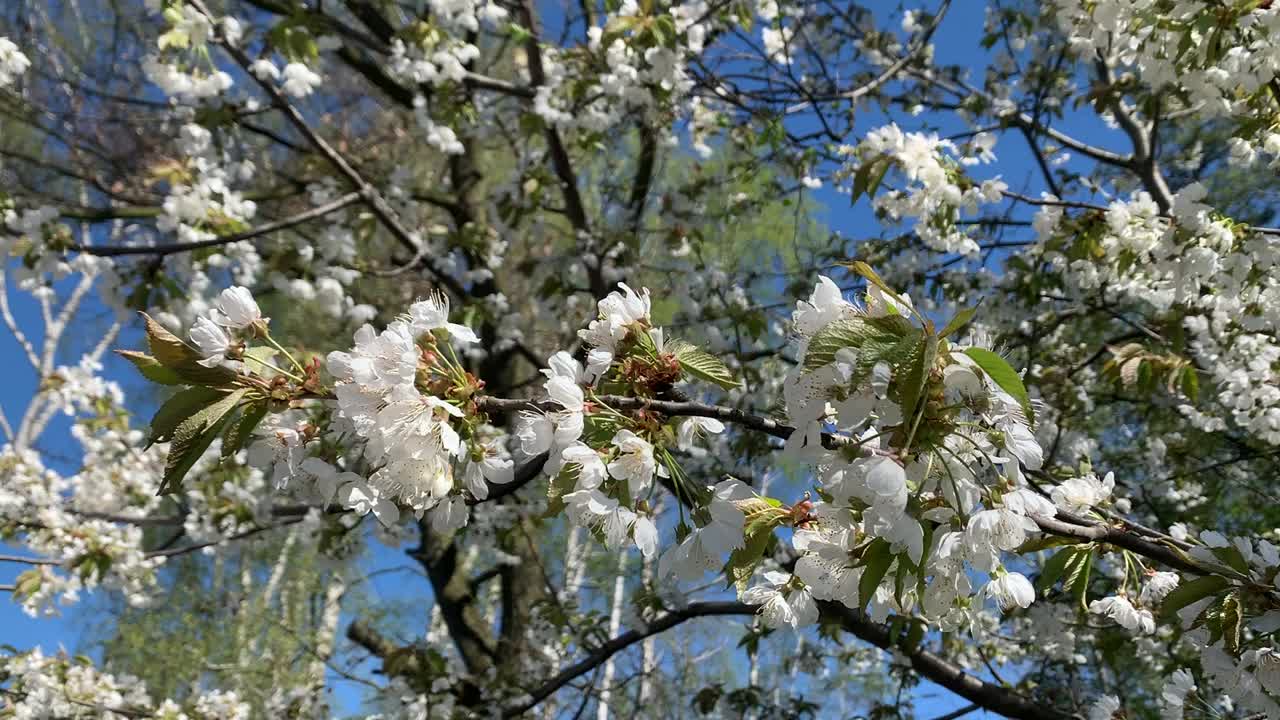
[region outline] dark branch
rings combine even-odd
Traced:
[[[98,246],[72,245],[71,250],[101,257],[109,257],[135,255],[157,255],[162,256],[250,240],[277,231],[287,229],[326,215],[361,201],[361,194],[353,192],[342,196],[334,200],[301,213],[242,232],[195,242],[162,244],[149,246]]]
[[[871,621],[864,614],[837,603],[821,602],[820,606],[822,622],[834,624],[865,641],[882,649],[896,651],[908,658],[913,668],[923,677],[984,708],[1018,720],[1071,720],[1072,716],[1032,700],[1009,689],[981,680],[940,656],[921,647],[911,648],[901,644],[888,627]],[[675,627],[689,620],[701,617],[755,614],[756,607],[741,602],[696,602],[685,608],[669,612],[644,626],[619,635],[590,652],[585,658],[561,671],[531,692],[525,701],[505,708],[502,712],[503,717],[514,717],[526,712],[574,680],[606,662],[612,656],[645,639]]]

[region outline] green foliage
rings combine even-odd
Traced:
[[[223,391],[206,387],[194,386],[185,388],[170,396],[157,411],[150,422],[150,434],[147,447],[160,442],[170,442],[179,425],[205,408],[213,404],[226,395]]]
[[[859,593],[858,599],[860,608],[865,608],[873,597],[876,590],[887,573],[894,558],[891,552],[890,544],[883,539],[878,538],[865,548],[862,554],[862,562],[863,572],[860,578],[858,587]]]
[[[1001,356],[989,350],[981,348],[971,347],[964,351],[992,380],[999,387],[1011,396],[1019,403],[1029,422],[1034,422],[1034,414],[1030,401],[1030,397],[1021,377]]]
[[[829,324],[811,338],[804,360],[804,369],[813,370],[835,362],[837,352],[846,348],[856,349],[855,377],[861,377],[879,362],[899,363],[918,347],[923,333],[900,316],[892,315],[877,318],[858,316],[843,318]]]
[[[230,392],[185,418],[173,432],[170,448],[159,493],[163,495],[179,491],[185,476],[223,430],[233,419],[235,410],[249,391],[243,388]]]
[[[922,411],[921,400],[925,392],[938,352],[938,338],[930,333],[926,333],[912,353],[909,360],[905,363],[905,373],[894,373],[902,379],[898,389],[902,411],[905,418],[915,418],[918,411]]]
[[[740,504],[745,516],[744,533],[744,546],[733,551],[723,570],[727,580],[726,587],[736,586],[740,592],[745,589],[757,566],[769,549],[776,545],[775,529],[781,526],[791,518],[789,512],[781,507],[779,502],[766,498],[757,498]]]
[[[148,447],[159,442],[171,442],[159,494],[169,494],[179,490],[186,475],[218,436],[225,432],[222,458],[229,457],[246,444],[254,429],[269,411],[271,400],[261,388],[246,385],[236,372],[224,367],[206,367],[200,364],[201,356],[194,348],[168,331],[143,312],[150,355],[132,351],[121,352],[146,379],[165,385],[188,385],[165,400],[151,420]],[[251,348],[244,355],[261,363],[276,354],[269,348]]]
[[[683,372],[694,377],[714,384],[724,389],[729,390],[736,388],[739,384],[725,365],[720,359],[701,349],[686,343],[680,343],[672,350]]]
[[[1078,560],[1080,548],[1068,547],[1057,552],[1044,563],[1035,584],[1035,588],[1039,594],[1043,595],[1055,585],[1069,566]]]
[[[1198,601],[1215,594],[1229,586],[1229,581],[1224,577],[1216,575],[1210,575],[1193,579],[1182,583],[1165,597],[1161,606],[1162,613],[1167,618],[1174,617],[1179,610]]]
[[[975,306],[960,311],[949,321],[939,333],[938,338],[946,338],[957,333],[966,327],[973,320],[977,313],[979,307]]]
[[[117,351],[119,355],[130,361],[141,374],[149,381],[164,385],[177,385],[184,384],[183,379],[174,371],[164,366],[156,359],[144,353],[133,351]]]
[[[896,162],[892,156],[882,155],[862,162],[854,175],[850,203],[856,202],[864,194],[870,198],[874,197],[887,172]]]
[[[153,697],[171,698],[181,702],[202,689],[213,687],[233,690],[254,709],[253,717],[266,717],[266,704],[278,687],[305,687],[317,684],[315,652],[328,640],[341,640],[324,623],[323,610],[327,591],[338,578],[329,571],[335,561],[320,557],[311,543],[289,541],[287,529],[260,536],[258,542],[234,556],[213,560],[198,554],[175,557],[167,563],[160,590],[149,608],[133,608],[122,597],[100,597],[99,614],[85,615],[86,641],[114,671],[142,678]],[[371,622],[382,618],[382,612],[367,605],[367,597],[353,588],[344,595],[345,605]],[[111,618],[109,623],[100,623],[101,614]],[[345,562],[359,560],[358,554]]]
[[[140,313],[144,319],[148,345],[150,350],[150,356],[135,353],[129,359],[145,375],[144,369],[154,372],[151,368],[158,365],[174,373],[183,381],[188,384],[211,386],[227,385],[235,380],[235,372],[223,367],[207,367],[200,364],[202,357],[195,348],[171,333],[148,315]]]
[[[269,411],[269,402],[265,399],[261,399],[243,406],[242,411],[237,418],[226,424],[221,449],[221,459],[228,459],[247,445],[254,429],[262,421]]]
[[[1103,367],[1104,374],[1122,387],[1148,395],[1162,390],[1170,394],[1181,393],[1194,402],[1199,398],[1198,370],[1190,360],[1175,354],[1151,352],[1138,343],[1129,343],[1122,346],[1110,348],[1112,356]]]

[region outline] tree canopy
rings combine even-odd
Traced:
[[[1014,718],[1280,718],[1280,485],[1280,228],[1274,215],[1280,154],[1280,9],[1268,0],[928,0],[903,6],[826,0],[10,0],[0,11],[0,316],[14,349],[4,371],[37,377],[24,405],[0,411],[0,586],[35,622],[81,602],[94,639],[80,656],[51,645],[0,648],[0,718],[581,718],[900,718],[981,711]]]

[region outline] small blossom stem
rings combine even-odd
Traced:
[[[250,360],[293,380],[300,383],[304,382],[302,378],[273,364],[263,360],[246,355],[244,359]]]
[[[299,373],[305,373],[305,367],[295,359],[291,353],[282,346],[268,333],[265,337],[266,342],[285,356]],[[289,376],[301,383],[301,379],[294,375],[290,374]]]

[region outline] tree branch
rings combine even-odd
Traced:
[[[834,624],[872,645],[901,654],[908,659],[913,669],[925,678],[986,709],[1020,720],[1072,720],[1073,716],[1056,710],[1003,687],[980,680],[939,655],[919,647],[913,649],[899,643],[888,627],[872,622],[862,613],[833,602],[819,602],[822,622]],[[710,601],[691,604],[685,608],[671,611],[643,626],[618,635],[592,651],[583,659],[561,671],[530,693],[527,699],[502,710],[502,717],[515,717],[528,711],[574,680],[601,665],[617,653],[647,638],[675,627],[689,620],[702,617],[756,614],[757,607],[733,601]]]
[[[576,231],[589,233],[589,225],[584,206],[577,185],[577,178],[562,140],[557,129],[552,124],[547,124],[545,134],[554,171],[560,182],[566,206],[566,215]],[[532,0],[521,0],[520,11],[523,22],[529,32],[529,37],[525,44],[528,61],[529,76],[535,89],[545,84],[546,78],[540,46],[540,26]]]
[[[927,48],[932,37],[949,9],[952,0],[943,0],[931,23],[914,41],[911,48],[870,81],[852,90],[844,92],[828,98],[812,99],[787,107],[785,113],[789,115],[799,112],[812,105],[829,100],[843,99],[853,102],[875,91],[898,74],[904,67],[918,57],[923,50]]]
[[[462,284],[453,276],[439,267],[423,254],[420,239],[405,227],[394,210],[380,193],[336,150],[313,130],[297,108],[269,81],[259,77],[251,71],[252,61],[240,48],[229,42],[219,33],[216,41],[242,69],[271,99],[275,105],[302,136],[342,175],[355,186],[359,194],[374,215],[399,243],[414,254],[439,282],[445,284],[457,297],[463,297],[467,294]],[[217,28],[217,22],[201,0],[190,0],[191,4]]]
[[[244,232],[221,236],[207,240],[185,243],[175,243],[146,246],[111,246],[73,245],[70,250],[101,257],[110,257],[134,255],[153,255],[162,256],[250,240],[277,231],[287,229],[324,216],[361,201],[362,197],[358,192],[354,192],[342,196],[332,201],[289,217],[260,226]]]
[[[528,711],[575,679],[593,670],[617,653],[646,638],[663,632],[693,618],[721,615],[750,615],[755,613],[755,607],[736,602],[703,602],[692,604],[683,609],[672,611],[638,629],[633,629],[608,641],[593,651],[584,659],[564,669],[529,694],[528,699],[503,709],[502,717],[515,717]]]

